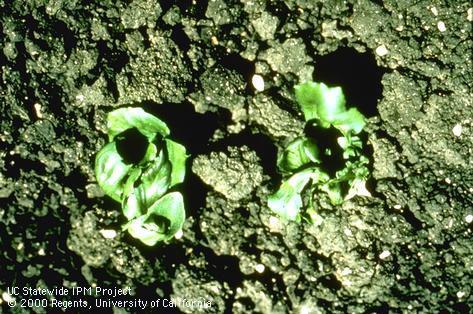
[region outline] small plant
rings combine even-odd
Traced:
[[[115,110],[109,113],[107,119],[107,125],[109,141],[97,154],[95,162],[95,172],[98,183],[108,196],[121,203],[123,212],[128,221],[123,227],[134,237],[140,240],[147,245],[152,246],[161,241],[169,240],[181,229],[185,219],[185,212],[183,198],[180,192],[169,192],[169,189],[182,182],[185,176],[186,150],[184,146],[169,139],[170,130],[164,122],[140,108],[133,108],[129,107]],[[128,150],[128,154],[123,153]]]
[[[342,151],[342,168],[337,170],[332,176],[324,170],[324,166],[337,158],[334,147],[322,145],[322,140],[309,135],[297,138],[279,152],[277,164],[280,171],[283,175],[283,182],[277,191],[269,197],[268,204],[269,208],[287,220],[301,220],[301,208],[305,207],[306,211],[302,216],[315,223],[318,218],[314,206],[314,197],[325,198],[333,205],[341,204],[344,200],[357,195],[369,195],[364,186],[369,173],[367,168],[368,160],[362,153],[362,140],[356,135],[361,132],[365,124],[364,116],[355,108],[347,109],[344,95],[340,87],[331,88],[322,83],[306,82],[295,87],[295,96],[304,116],[307,128],[314,134],[320,136],[336,136],[336,146]],[[305,205],[302,196],[308,190],[308,197],[304,197]],[[348,189],[347,193],[343,192]]]

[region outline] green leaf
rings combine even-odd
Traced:
[[[319,150],[316,144],[312,139],[308,138],[307,137],[303,144],[303,148],[305,155],[311,162],[316,163],[320,163],[321,161],[319,157]]]
[[[152,246],[158,242],[164,240],[163,232],[166,228],[165,224],[168,222],[164,221],[159,223],[155,222],[148,221],[149,215],[142,215],[132,220],[126,225],[126,229],[127,229],[131,236],[142,241],[145,245]]]
[[[174,236],[182,227],[185,220],[185,215],[184,204],[182,196],[179,192],[174,192],[167,194],[154,203],[149,209],[147,213],[133,220],[127,225],[127,229],[132,236],[140,240],[145,244],[149,246],[153,246],[158,242],[168,240]]]
[[[356,134],[360,133],[363,128],[366,124],[364,116],[355,108],[351,108],[347,111],[339,114],[333,122],[333,125],[340,130],[343,134],[347,134],[348,132],[352,132]]]
[[[144,203],[147,208],[166,192],[170,186],[170,181],[171,167],[170,163],[166,159],[163,152],[160,152],[159,156],[157,161],[144,170],[141,179],[141,184],[137,187],[143,192],[141,192],[144,198]]]
[[[145,213],[150,206],[163,195],[164,195],[170,186],[170,181],[171,165],[166,159],[162,150],[156,160],[146,168],[143,171],[139,179],[139,185],[133,189],[131,193],[126,194],[122,205],[124,214],[129,220]]]
[[[125,199],[122,205],[122,210],[125,217],[129,220],[133,219],[143,214],[144,209],[143,211],[142,201],[139,193],[131,192]]]
[[[315,119],[319,119],[318,110],[317,111],[318,104],[320,100],[320,96],[318,92],[318,85],[320,84],[313,82],[309,81],[295,86],[295,93],[296,99],[301,108],[304,115],[305,120],[308,121]]]
[[[357,150],[352,147],[347,147],[343,152],[343,158],[345,159],[349,159],[349,158],[357,156],[358,152]]]
[[[363,144],[361,140],[358,136],[351,136],[350,145],[354,147],[354,148],[361,149],[362,149],[363,145]]]
[[[134,167],[129,170],[127,178],[124,184],[123,191],[123,196],[127,196],[128,195],[133,191],[135,182],[138,180],[142,172],[140,168]]]
[[[142,159],[139,163],[140,166],[144,166],[148,163],[153,161],[157,158],[158,150],[158,149],[154,143],[149,143],[149,144],[145,153],[145,154]]]
[[[338,182],[346,181],[350,183],[355,179],[360,179],[365,180],[369,175],[369,171],[366,165],[370,162],[365,156],[360,156],[359,160],[353,161],[347,161],[344,168],[336,172],[336,177]]]
[[[369,170],[366,166],[370,163],[369,162],[368,158],[364,156],[360,156],[358,160],[353,163],[353,167],[356,178],[365,180],[368,178],[369,174]]]
[[[334,121],[339,114],[345,111],[345,98],[341,88],[339,87],[330,88],[323,83],[317,83],[308,81],[302,84],[296,85],[295,89],[296,99],[302,109],[306,122],[316,118],[318,125],[326,128],[329,127],[331,122]]]
[[[318,110],[320,119],[332,123],[341,113],[345,112],[345,98],[341,87],[328,88],[325,84],[321,83],[319,84],[320,88],[319,91],[321,100],[318,105]]]
[[[319,163],[320,161],[318,157],[318,150],[317,146],[314,141],[308,138],[299,138],[289,144],[278,157],[277,166],[283,171],[288,172],[292,172],[297,169],[312,162],[315,163]]]
[[[302,199],[300,194],[311,178],[313,178],[313,174],[312,169],[307,169],[291,176],[288,180],[283,182],[277,192],[269,196],[268,201],[268,206],[271,210],[287,220],[297,220],[302,204]]]
[[[186,160],[188,156],[186,154],[186,150],[184,146],[171,140],[165,139],[166,143],[168,158],[171,164],[171,169],[170,188],[176,184],[183,182],[185,177],[186,167]]]
[[[185,215],[184,202],[181,193],[177,192],[172,192],[167,194],[153,204],[148,210],[148,214],[153,215],[160,215],[169,219],[170,223],[169,227],[166,233],[168,238],[170,238],[176,233],[181,230],[185,220]]]
[[[342,191],[339,182],[331,181],[321,185],[320,189],[325,192],[326,192],[329,198],[331,203],[334,205],[338,205],[343,203]]]
[[[337,142],[342,149],[345,150],[350,146],[349,140],[344,136],[342,136],[337,138]]]
[[[96,156],[95,163],[95,174],[99,185],[103,190],[104,192],[115,200],[121,202],[127,175],[132,166],[124,163],[116,148],[116,144],[112,142],[103,147]]]
[[[165,194],[170,187],[171,164],[166,159],[162,151],[159,156],[157,161],[144,170],[142,175],[140,179],[141,183],[137,188],[141,201],[144,207],[147,208],[152,205],[155,201]]]
[[[148,138],[150,142],[154,139],[157,133],[164,137],[169,135],[170,131],[165,123],[156,117],[146,112],[141,108],[126,107],[128,108],[120,108],[109,113],[107,119],[107,124],[109,139],[111,141],[119,134],[128,129],[135,128],[141,133]]]
[[[281,186],[276,193],[271,195],[268,199],[268,205],[271,210],[276,213],[280,216],[288,220],[296,220],[299,214],[300,210],[302,206],[302,201],[301,197],[295,190],[288,182],[283,182]]]
[[[347,136],[342,136],[336,139],[338,143],[341,148],[342,148],[343,152],[343,158],[345,159],[349,159],[360,155],[363,147],[361,139],[357,136],[352,136],[348,133]]]
[[[348,193],[345,197],[345,200],[348,200],[358,195],[358,196],[367,197],[372,197],[371,193],[367,190],[366,185],[366,181],[361,179],[354,179],[351,185],[350,186]]]
[[[295,174],[289,178],[286,182],[294,188],[294,189],[297,193],[301,193],[304,188],[307,184],[310,179],[317,180],[317,177],[318,169],[314,168],[309,168]]]

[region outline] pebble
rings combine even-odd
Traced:
[[[263,273],[265,269],[265,266],[262,264],[259,264],[255,265],[255,270],[259,273]]]
[[[108,239],[112,239],[116,237],[117,233],[115,230],[109,229],[103,229],[99,231],[104,238]]]
[[[460,124],[456,124],[452,129],[453,134],[458,137],[461,136],[462,132],[462,125]]]
[[[444,32],[446,31],[446,27],[444,22],[443,21],[440,21],[437,23],[437,27],[440,32]]]
[[[252,78],[252,84],[255,89],[256,90],[260,92],[263,91],[265,86],[263,77],[261,75],[255,74]]]
[[[388,51],[385,45],[383,44],[376,48],[376,51],[375,51],[377,55],[381,57],[387,55],[388,53]]]
[[[385,250],[379,254],[379,258],[383,260],[390,256],[391,255],[390,251],[386,250]]]

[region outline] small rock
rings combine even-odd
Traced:
[[[440,21],[437,23],[437,27],[440,32],[444,32],[446,31],[446,27],[444,22],[443,21]]]
[[[382,57],[388,54],[388,51],[385,45],[383,44],[376,48],[376,51],[375,51],[378,56]]]
[[[107,230],[108,229],[103,229],[99,231],[104,238],[108,239],[112,239],[116,237],[117,233],[115,230],[111,229]]]
[[[252,84],[255,89],[256,90],[260,92],[263,91],[265,86],[263,77],[261,75],[255,74],[252,78]]]
[[[256,272],[261,273],[263,273],[265,269],[265,266],[262,264],[258,264],[254,266],[256,267],[255,268]]]
[[[453,134],[458,137],[461,136],[462,132],[462,125],[460,124],[456,124],[452,129]]]
[[[379,258],[382,260],[386,259],[387,258],[391,255],[390,251],[386,250],[385,250],[379,254]]]

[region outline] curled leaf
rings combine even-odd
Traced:
[[[338,205],[344,202],[343,201],[343,200],[341,187],[339,182],[332,180],[320,186],[320,189],[325,192],[326,192],[329,198],[332,205]]]
[[[320,101],[320,93],[318,93],[318,83],[312,82],[309,81],[295,86],[295,93],[296,99],[301,108],[304,115],[305,121],[309,121],[315,119],[319,119],[319,116],[317,108]]]
[[[369,191],[366,187],[366,181],[356,178],[358,179],[353,180],[347,195],[346,195],[344,200],[348,200],[358,195],[358,196],[367,197],[372,197],[371,193]]]
[[[141,196],[142,202],[144,207],[147,208],[150,206],[158,199],[168,190],[170,186],[170,182],[171,166],[169,161],[165,157],[163,152],[161,152],[157,160],[147,168],[143,172],[140,178],[140,183],[138,187],[139,192],[138,192]]]
[[[296,99],[302,109],[306,122],[316,118],[318,124],[319,124],[323,127],[329,127],[339,114],[345,111],[345,98],[341,88],[337,87],[331,88],[323,83],[317,83],[308,81],[302,84],[296,85],[295,89],[296,93]]]
[[[184,181],[185,174],[186,168],[186,158],[187,160],[186,150],[184,146],[171,140],[167,139],[165,141],[166,143],[168,158],[171,165],[171,170],[170,185],[171,187],[175,185]]]
[[[129,220],[133,219],[143,214],[142,202],[140,198],[138,193],[135,193],[135,190],[128,195],[128,196],[123,203],[122,206],[124,216]]]
[[[127,229],[132,236],[141,240],[145,245],[152,246],[158,242],[168,240],[174,236],[182,228],[185,218],[184,202],[181,194],[177,192],[174,192],[167,194],[154,203],[148,210],[147,214],[141,216],[133,220],[127,225]]]
[[[320,161],[318,156],[319,154],[318,149],[316,143],[312,140],[308,138],[304,137],[305,138],[299,138],[294,141],[288,145],[278,157],[277,166],[283,171],[287,172],[291,172],[300,168],[312,162],[315,163],[319,163]]]
[[[155,144],[151,143],[149,143],[149,144],[146,151],[144,156],[140,162],[139,165],[142,166],[146,166],[146,164],[153,161],[157,158],[158,152],[158,150]]]
[[[278,190],[268,198],[268,207],[273,211],[282,217],[288,220],[297,220],[302,204],[302,200],[300,194],[309,181],[314,176],[310,168],[292,175],[288,180],[283,182]]]
[[[150,142],[159,134],[163,137],[168,136],[170,133],[169,129],[165,123],[156,117],[146,112],[141,108],[126,107],[128,108],[120,108],[109,113],[107,119],[107,124],[109,139],[111,141],[119,134],[129,129],[134,128],[147,137]]]
[[[95,173],[98,183],[105,193],[120,203],[123,194],[125,181],[129,171],[132,166],[125,164],[122,158],[116,148],[116,144],[112,142],[103,147],[96,156],[95,165]]]
[[[366,123],[363,115],[355,108],[350,108],[348,111],[340,113],[333,122],[333,125],[337,128],[344,134],[346,134],[351,131],[355,134],[360,133]]]
[[[129,220],[143,214],[147,211],[149,207],[163,195],[164,195],[170,186],[170,177],[171,167],[169,162],[164,157],[163,151],[161,152],[155,162],[145,169],[137,181],[139,184],[128,194],[125,197],[122,205],[124,214]]]

